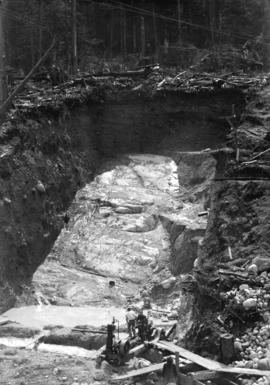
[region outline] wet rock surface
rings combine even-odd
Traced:
[[[94,181],[78,192],[69,212],[70,221],[59,237],[45,263],[39,267],[34,275],[32,283],[35,290],[52,303],[58,299],[64,300],[75,306],[101,302],[104,307],[112,303],[121,306],[131,298],[136,301],[140,296],[140,290],[144,288],[148,290],[153,286],[161,284],[165,290],[172,286],[176,280],[173,276],[170,267],[174,262],[171,255],[172,241],[168,226],[164,225],[164,218],[178,226],[179,233],[175,235],[176,242],[179,235],[184,232],[192,234],[188,240],[204,232],[207,219],[197,215],[203,210],[204,198],[207,194],[215,168],[215,164],[210,155],[204,155],[204,162],[201,162],[201,179],[199,184],[194,183],[181,185],[184,163],[179,166],[173,158],[154,155],[129,155],[116,162],[106,163],[104,171],[99,173]],[[194,260],[188,252],[186,254],[181,250],[182,263],[186,259],[192,268]],[[198,191],[202,194],[200,200],[190,202],[190,195]],[[185,240],[183,240],[180,248],[185,249]],[[110,288],[109,281],[114,281],[115,285]],[[184,176],[188,177],[190,171],[186,171]],[[177,261],[177,250],[173,256]]]
[[[37,268],[45,259],[65,223],[65,212],[70,205],[77,191],[90,182],[104,160],[124,153],[145,152],[163,154],[165,150],[184,151],[203,150],[211,144],[211,148],[218,148],[228,132],[228,127],[219,117],[229,113],[233,101],[240,109],[243,102],[243,93],[235,89],[213,90],[191,93],[162,91],[154,95],[147,93],[143,95],[128,91],[121,93],[117,87],[112,95],[106,87],[102,92],[102,81],[99,87],[95,88],[95,96],[73,102],[69,99],[60,105],[47,100],[45,104],[29,107],[28,102],[17,114],[13,112],[0,131],[0,175],[1,183],[0,193],[1,233],[0,310],[4,311],[14,305],[16,297],[22,293]],[[120,212],[131,210],[139,214],[138,207],[127,208],[119,207]],[[139,227],[145,224],[145,217],[143,223],[129,225]],[[29,292],[24,299],[25,304],[31,295]],[[56,298],[55,303],[63,303],[63,299]]]

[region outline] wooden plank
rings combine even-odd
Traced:
[[[218,366],[216,362],[204,358],[189,351],[185,349],[175,345],[172,343],[165,341],[160,341],[158,342],[153,342],[153,345],[160,349],[167,350],[173,353],[174,353],[178,352],[181,357],[183,357],[188,360],[189,364],[191,361],[197,364],[210,370],[215,370]],[[210,365],[210,361],[211,363],[213,365]]]
[[[229,366],[225,368],[218,371],[225,373],[238,374],[256,376],[270,376],[270,371],[268,370],[249,369],[247,368],[229,367]]]
[[[151,365],[149,367],[133,370],[129,372],[124,375],[112,377],[113,380],[121,380],[126,379],[137,376],[148,374],[148,373],[162,371],[163,367],[163,366],[165,362],[162,362],[162,363]],[[184,367],[184,365],[181,365],[181,361],[180,363],[180,368]]]
[[[147,374],[153,372],[161,371],[163,368],[164,363],[158,363],[160,364],[151,365],[148,367],[130,371],[130,372],[124,375],[118,376],[111,378],[114,380],[118,380],[129,379],[127,378],[138,376]]]
[[[177,346],[169,342],[163,341],[154,345],[158,346],[163,346],[168,350],[174,353],[179,352],[180,356],[190,360],[203,367],[210,370],[219,372],[235,374],[243,374],[257,376],[270,376],[270,371],[235,367],[230,367],[216,361],[210,359],[204,358],[181,347]]]

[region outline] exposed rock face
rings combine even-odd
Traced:
[[[194,260],[190,252],[190,243],[195,236],[202,235],[206,226],[207,218],[197,216],[203,209],[204,199],[199,199],[197,203],[189,201],[191,194],[199,191],[203,195],[207,194],[210,182],[208,176],[214,173],[215,163],[210,155],[203,155],[204,160],[208,165],[204,168],[201,161],[200,184],[192,182],[190,187],[187,180],[185,187],[179,185],[179,173],[183,174],[182,167],[190,167],[181,160],[181,170],[172,158],[154,155],[131,155],[106,165],[106,171],[100,173],[93,181],[78,192],[69,212],[70,220],[67,229],[63,229],[50,255],[34,274],[33,281],[36,290],[50,301],[56,297],[62,298],[74,305],[88,305],[95,301],[100,301],[104,304],[113,303],[124,304],[129,297],[136,298],[143,287],[147,289],[160,283],[164,290],[174,286],[176,280],[172,275],[169,267],[175,264],[177,272],[181,271],[181,265],[185,265],[185,270],[192,269]],[[168,222],[174,224],[173,244]],[[112,280],[117,284],[111,289],[108,283]],[[192,156],[202,159],[200,153]],[[212,165],[211,173],[207,172],[210,164]],[[185,235],[180,243],[180,236]]]
[[[174,92],[140,96],[133,93],[120,93],[114,101],[97,89],[96,96],[88,99],[81,104],[69,105],[60,108],[49,102],[44,106],[23,112],[14,119],[6,122],[0,129],[0,285],[0,312],[14,305],[17,294],[21,294],[23,283],[28,283],[37,267],[43,262],[64,224],[63,217],[75,194],[80,188],[90,181],[104,158],[113,157],[120,153],[133,152],[147,152],[164,155],[164,150],[190,151],[219,146],[224,139],[228,129],[227,125],[217,118],[230,113],[232,102],[237,106],[242,97],[241,93],[230,90],[211,91],[189,94]],[[133,206],[117,207],[119,213],[129,213],[142,214],[130,226],[137,229],[156,225],[156,218],[152,217],[150,225],[144,215],[142,207]]]

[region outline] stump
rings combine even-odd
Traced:
[[[235,357],[234,342],[234,337],[232,334],[226,333],[227,334],[222,334],[220,337],[220,347],[221,359],[223,363],[227,364],[233,361]]]

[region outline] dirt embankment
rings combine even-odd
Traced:
[[[230,114],[232,104],[242,106],[244,97],[241,92],[229,90],[205,91],[194,94],[186,94],[182,92],[161,92],[154,96],[143,96],[130,92],[130,97],[118,95],[117,100],[106,100],[106,97],[84,100],[83,104],[70,105],[55,109],[52,104],[44,108],[32,109],[19,113],[2,125],[0,133],[0,263],[1,270],[0,285],[1,311],[12,306],[17,294],[21,292],[22,285],[29,280],[36,269],[44,260],[64,224],[63,216],[78,189],[91,179],[105,158],[114,157],[119,153],[140,152],[164,153],[164,150],[198,150],[207,147],[215,147],[221,143],[228,129],[228,125],[221,117]]]
[[[268,283],[267,274],[256,278],[246,276],[248,267],[255,257],[264,257],[270,265],[269,252],[269,191],[270,187],[269,178],[270,174],[269,157],[269,152],[261,153],[269,148],[269,86],[250,99],[243,113],[239,117],[237,133],[237,145],[240,150],[240,158],[237,162],[235,151],[223,157],[223,175],[218,175],[216,183],[212,184],[211,208],[208,226],[202,248],[196,273],[197,282],[193,283],[196,288],[198,305],[200,313],[191,332],[190,336],[198,351],[210,350],[214,354],[219,351],[218,340],[220,333],[231,332],[238,337],[249,326],[254,327],[259,319],[263,322],[263,311],[254,308],[247,312],[240,302],[236,304],[237,294],[241,288],[241,284],[246,284],[250,291],[248,298],[253,296],[251,286],[255,291],[259,290],[262,296],[264,292],[264,284]],[[233,130],[229,136],[231,147],[235,147],[235,136]],[[230,301],[223,292],[230,292]],[[218,271],[224,272],[224,268],[226,274],[218,274]]]

